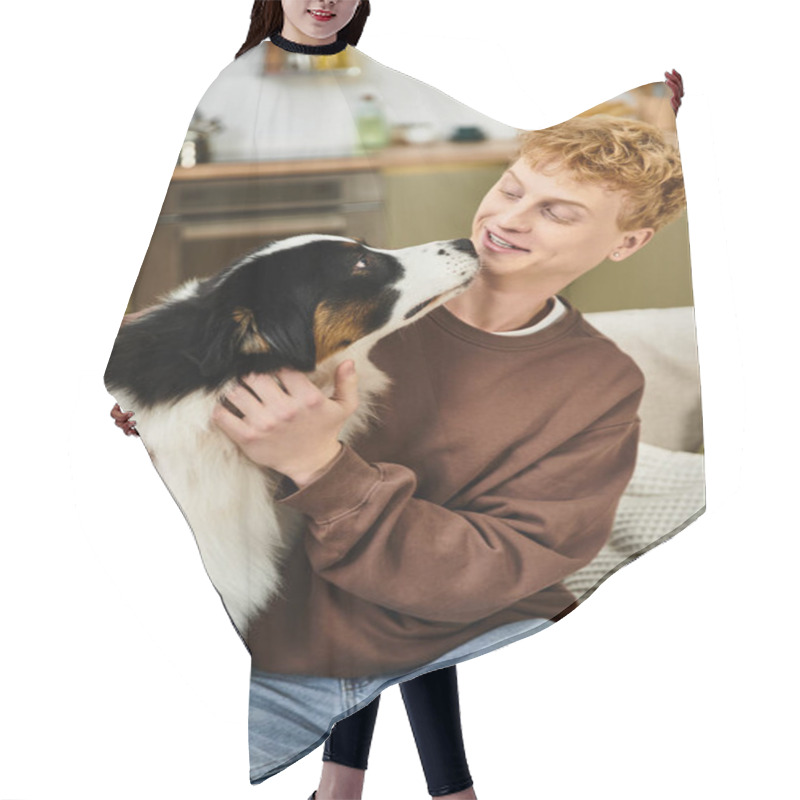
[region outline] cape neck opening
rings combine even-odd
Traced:
[[[347,41],[341,38],[332,43],[323,45],[307,45],[297,43],[285,38],[279,33],[275,33],[270,37],[270,41],[274,44],[287,52],[314,55],[334,55],[344,50],[347,46]]]

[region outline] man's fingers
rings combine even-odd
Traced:
[[[275,378],[284,388],[285,393],[302,405],[311,406],[321,404],[326,398],[318,388],[305,374],[297,370],[282,368],[276,373]]]
[[[244,388],[244,390],[249,392],[255,399],[261,402],[261,398],[255,390],[242,378],[238,378],[237,383]]]
[[[354,412],[358,406],[359,401],[358,394],[358,376],[355,369],[355,365],[352,360],[348,360],[339,365],[335,374],[335,389],[331,399],[339,403],[348,415]]]
[[[122,430],[127,435],[132,435],[139,436],[136,426],[136,420],[131,419],[134,413],[133,411],[123,412],[117,402],[111,410],[110,415],[114,420],[114,424]]]
[[[114,424],[119,428],[127,435],[134,435],[138,437],[139,433],[136,429],[136,421],[131,419],[133,415],[134,411],[123,412],[117,402],[112,408],[110,415],[114,420]]]
[[[249,434],[249,429],[245,420],[228,407],[229,401],[223,396],[212,412],[211,419],[216,425],[234,441],[244,441]]]
[[[681,99],[684,95],[683,82],[682,76],[675,69],[665,72],[665,81],[672,94],[670,101],[673,112],[677,115],[679,107],[681,106]]]
[[[261,413],[265,406],[273,407],[282,394],[274,382],[269,376],[252,374],[239,379],[237,383],[227,390],[225,394],[225,400],[235,407],[236,411],[229,409],[235,416],[256,417]],[[229,407],[223,403],[227,409]]]
[[[672,84],[676,84],[679,88],[683,89],[683,80],[681,74],[675,70],[664,72],[666,79],[668,83]]]
[[[271,374],[258,374],[252,373],[241,378],[219,398],[219,404],[227,412],[238,420],[244,420],[251,429],[262,427],[266,424],[271,424],[277,419],[285,419],[293,413],[296,402],[279,384]],[[218,419],[225,420],[225,415],[221,413]]]
[[[225,396],[224,395],[219,398],[220,404],[227,410],[239,419],[243,419],[245,415],[238,407]]]

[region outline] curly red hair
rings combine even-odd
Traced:
[[[576,181],[598,183],[610,189],[623,191],[626,197],[618,222],[620,230],[626,231],[644,228],[660,229],[678,216],[686,204],[682,169],[678,149],[669,143],[658,127],[636,120],[599,115],[588,117],[577,117],[546,129],[522,133],[520,155],[530,166],[545,172],[565,170]]]

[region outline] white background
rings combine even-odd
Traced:
[[[552,630],[458,668],[469,760],[480,798],[785,798],[795,792],[796,718],[797,401],[796,396],[797,145],[796,94],[789,75],[790,21],[781,3],[583,2],[376,0],[361,47],[369,56],[416,76],[511,126],[536,128],[551,125],[676,67],[684,74],[687,94],[678,122],[687,186],[706,433],[708,513],[688,530],[608,580],[588,603]],[[238,49],[248,28],[251,0],[5,3],[2,14],[3,103],[2,372],[0,439],[5,467],[0,565],[0,799],[306,798],[317,784],[319,752],[255,788],[248,784],[246,720],[249,661],[205,576],[190,533],[137,440],[126,438],[112,425],[102,376],[122,313],[151,236],[184,132],[199,98]],[[379,717],[365,797],[389,800],[427,796],[397,689],[387,692]]]

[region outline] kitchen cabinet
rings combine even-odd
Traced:
[[[400,248],[429,241],[469,237],[473,218],[480,201],[506,168],[507,162],[503,162],[485,165],[463,165],[425,166],[413,168],[395,168],[384,171],[385,199],[384,203],[388,238],[387,247]]]
[[[172,180],[129,305],[129,312],[151,304],[164,294],[188,279],[210,276],[229,264],[272,241],[300,234],[315,233],[357,237],[369,241],[386,240],[381,177],[375,170],[300,174],[220,176],[197,180]]]

